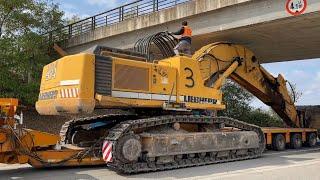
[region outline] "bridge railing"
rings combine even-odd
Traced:
[[[50,32],[49,36],[49,40],[51,42],[64,40],[93,30],[100,27],[107,26],[132,18],[143,15],[149,14],[161,10],[173,7],[179,4],[184,3],[191,0],[137,0],[137,1],[118,7],[91,17],[86,18],[74,23],[68,25]]]

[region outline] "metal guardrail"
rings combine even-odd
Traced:
[[[101,27],[107,26],[118,23],[125,20],[139,16],[148,14],[176,6],[176,5],[187,2],[192,0],[139,0],[110,10],[84,19],[55,30],[49,33],[49,41],[54,42],[69,39],[72,37],[88,32]]]

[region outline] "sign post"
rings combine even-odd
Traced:
[[[307,7],[307,0],[287,0],[286,5],[286,11],[290,14],[294,16],[296,16],[304,13]]]

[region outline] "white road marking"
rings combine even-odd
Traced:
[[[307,149],[294,150],[290,150],[275,152],[265,152],[263,156],[270,156],[284,154],[288,154],[300,152],[308,152],[320,150],[320,147],[316,147]]]

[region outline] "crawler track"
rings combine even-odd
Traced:
[[[118,170],[124,173],[133,173],[148,172],[153,171],[174,169],[186,167],[197,166],[218,163],[242,160],[256,158],[262,155],[265,147],[265,140],[264,135],[260,127],[239,121],[231,118],[223,117],[192,116],[159,116],[161,117],[156,117],[144,119],[125,121],[120,123],[111,129],[106,139],[113,142],[113,152],[114,156],[113,159],[113,163],[109,165],[112,166]],[[174,162],[163,164],[158,164],[154,161],[142,160],[132,163],[124,163],[117,159],[117,155],[120,148],[117,147],[117,141],[123,136],[129,133],[132,133],[135,129],[153,127],[162,125],[176,123],[174,122],[185,123],[197,123],[201,124],[224,123],[226,126],[233,127],[243,130],[256,132],[259,136],[260,141],[259,144],[259,148],[253,149],[248,149],[248,153],[245,155],[237,155],[237,150],[232,150],[228,152],[229,154],[228,156],[223,158],[215,156],[216,152],[215,153],[207,152],[205,156],[197,155],[193,157],[186,154],[184,154],[184,158],[177,158],[176,156]]]
[[[242,160],[257,158],[262,155],[265,147],[265,142],[264,135],[260,127],[233,119],[226,117],[215,117],[201,116],[187,115],[175,116],[171,115],[140,119],[135,115],[111,114],[107,115],[103,115],[74,119],[67,122],[63,125],[60,134],[62,143],[69,143],[76,128],[80,126],[86,125],[97,122],[111,122],[110,129],[106,131],[107,135],[105,139],[113,142],[113,162],[109,165],[124,173],[137,173],[173,169],[196,166]],[[182,157],[175,156],[173,162],[162,164],[164,163],[159,164],[155,161],[151,161],[139,159],[139,161],[132,163],[122,163],[117,156],[119,150],[120,152],[120,147],[117,147],[117,143],[120,138],[126,135],[131,134],[137,129],[146,128],[150,128],[158,126],[172,124],[177,122],[182,123],[211,124],[216,123],[222,123],[229,127],[237,128],[246,131],[255,131],[259,136],[259,148],[253,149],[247,149],[248,153],[244,155],[238,155],[237,150],[228,151],[228,156],[222,157],[217,157],[216,155],[219,151],[213,152],[206,152],[205,155],[196,154],[194,157],[184,153]]]
[[[115,124],[119,122],[128,120],[129,119],[134,119],[138,118],[134,115],[130,114],[109,114],[107,115],[100,115],[87,117],[81,118],[76,118],[71,120],[64,123],[60,131],[61,143],[70,143],[74,132],[77,128],[77,127],[86,125],[91,124],[97,122],[107,122],[111,124],[109,125]]]

